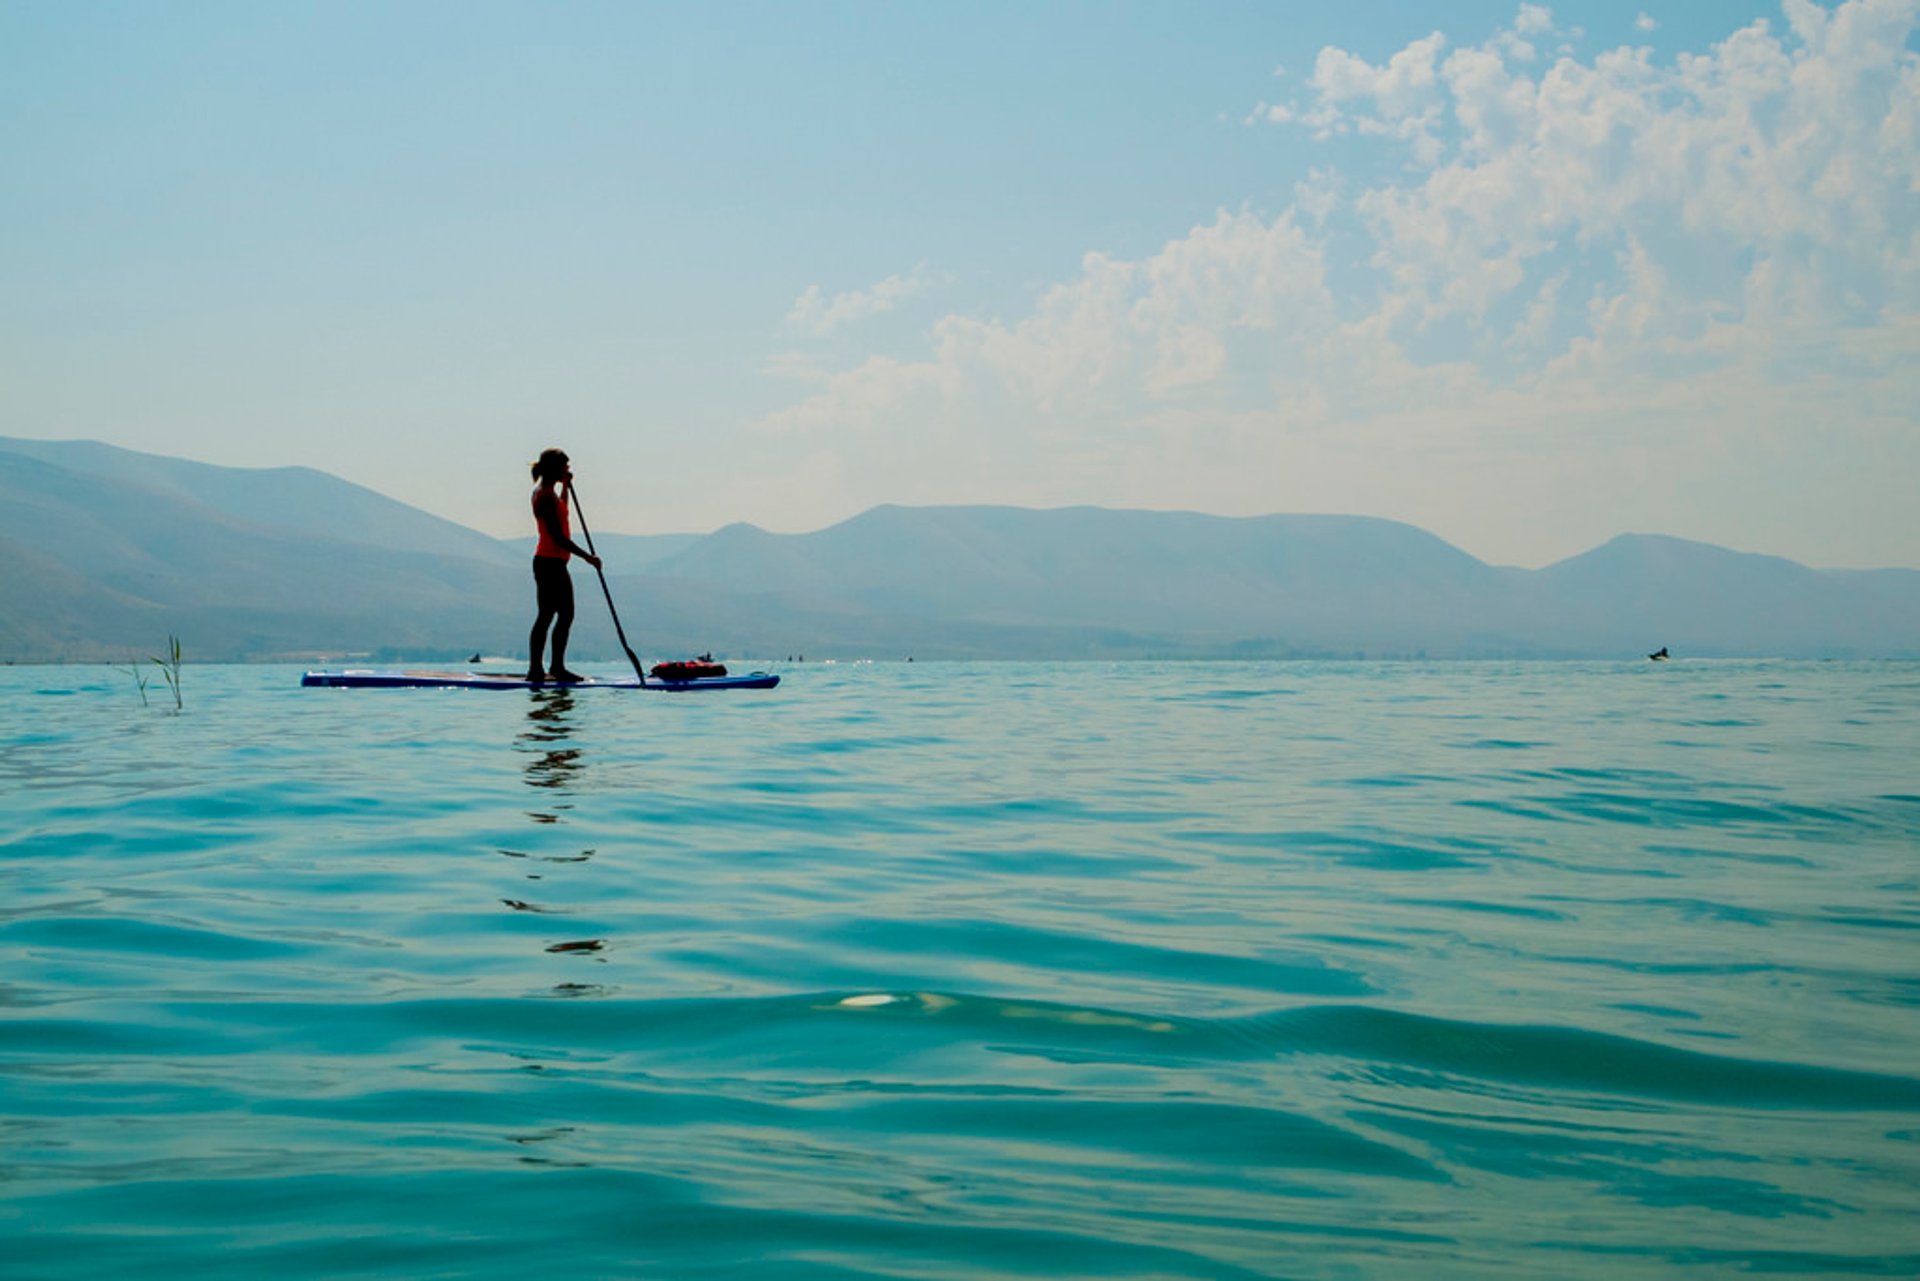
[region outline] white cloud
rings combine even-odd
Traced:
[[[1658,28],[1659,23],[1647,13],[1641,11],[1634,22],[1635,29],[1642,32],[1652,32]]]
[[[1410,322],[1423,326],[1452,316],[1478,321],[1531,278],[1552,272],[1564,258],[1631,243],[1645,269],[1626,278],[1643,286],[1666,268],[1694,282],[1662,297],[1667,312],[1743,311],[1756,301],[1750,284],[1764,281],[1774,305],[1818,309],[1829,320],[1857,322],[1914,284],[1910,260],[1916,227],[1915,58],[1903,46],[1915,20],[1912,0],[1856,0],[1830,14],[1804,3],[1788,6],[1797,43],[1758,23],[1734,34],[1708,54],[1684,57],[1672,68],[1655,67],[1646,50],[1613,50],[1586,64],[1563,60],[1536,77],[1512,66],[1495,43],[1450,54],[1438,70],[1451,116],[1445,153],[1424,166],[1422,180],[1363,191],[1354,201],[1379,246],[1375,261],[1398,287]],[[1398,105],[1377,108],[1379,131],[1388,132],[1405,118]],[[1365,100],[1345,92],[1320,107]],[[1727,267],[1715,280],[1705,270],[1717,261]]]
[[[875,358],[837,378],[818,396],[769,420],[777,427],[869,423],[890,398],[903,403],[924,390],[976,385],[983,380],[1043,414],[1161,400],[1186,388],[1211,383],[1225,371],[1229,345],[1240,335],[1267,334],[1270,348],[1299,347],[1335,319],[1318,243],[1288,215],[1269,221],[1251,213],[1222,213],[1137,264],[1089,253],[1077,279],[1049,288],[1028,318],[1011,325],[950,315],[935,330],[935,355],[922,363]]]
[[[1560,298],[1571,277],[1571,272],[1562,271],[1542,281],[1523,318],[1506,338],[1508,349],[1525,355],[1540,350],[1549,342],[1561,308]]]
[[[1409,143],[1420,160],[1429,161],[1438,154],[1438,144],[1432,135],[1440,115],[1437,64],[1447,40],[1436,31],[1393,55],[1385,65],[1378,67],[1333,46],[1321,50],[1308,86],[1320,101],[1317,108],[1298,117],[1317,128],[1322,138],[1353,128],[1362,133],[1390,137]]]
[[[1550,10],[1544,6],[1527,3],[1520,5],[1512,30],[1523,36],[1535,36],[1550,33],[1553,29],[1553,22]]]
[[[1533,39],[1554,34],[1555,28],[1550,11],[1541,5],[1521,4],[1511,29],[1498,35],[1495,42],[1509,58],[1521,62],[1531,62],[1539,55]]]
[[[1295,209],[1318,225],[1326,222],[1340,207],[1342,184],[1338,175],[1319,169],[1310,170],[1307,178],[1295,184],[1293,191]]]
[[[892,275],[868,288],[827,295],[818,284],[810,285],[794,303],[786,319],[789,327],[818,336],[826,336],[854,322],[891,311],[905,300],[947,281],[947,277],[934,272],[924,263],[905,275]]]
[[[1329,156],[1278,213],[1223,212],[1135,262],[1095,253],[1011,322],[947,316],[922,360],[870,359],[834,376],[767,425],[826,434],[855,425],[893,437],[925,469],[964,478],[1017,450],[1024,478],[1059,499],[1254,510],[1335,505],[1414,518],[1484,492],[1486,508],[1519,502],[1495,485],[1536,484],[1543,509],[1588,509],[1595,523],[1650,498],[1580,481],[1573,460],[1624,479],[1605,451],[1630,423],[1657,423],[1678,473],[1647,489],[1676,504],[1716,483],[1708,459],[1750,431],[1778,484],[1849,457],[1878,469],[1920,451],[1920,59],[1906,46],[1920,20],[1920,0],[1848,0],[1834,8],[1787,0],[1784,24],[1757,21],[1669,64],[1633,47],[1539,63],[1534,42],[1559,35],[1546,8],[1524,4],[1510,27],[1475,46],[1430,32],[1377,66],[1341,49],[1323,49],[1297,100],[1256,109],[1252,121],[1304,130],[1338,148],[1390,140],[1407,166],[1394,181],[1355,181]],[[845,295],[795,306],[805,318],[871,313]],[[1332,488],[1298,488],[1308,459]],[[1373,441],[1363,468],[1338,441]],[[1408,504],[1396,510],[1355,500],[1374,494]]]
[[[832,373],[815,354],[796,351],[783,351],[775,353],[762,365],[761,373],[769,377],[808,383],[824,384],[831,381]]]

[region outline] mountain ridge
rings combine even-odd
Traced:
[[[705,535],[599,536],[616,599],[641,652],[949,657],[1628,657],[1667,645],[1687,655],[1920,657],[1920,570],[1816,570],[1789,560],[1656,534],[1628,534],[1539,570],[1490,565],[1417,526],[1379,517],[1282,513],[1240,517],[1088,507],[882,506],[813,532],[780,535],[740,521]],[[311,468],[233,469],[88,443],[0,440],[0,552],[12,568],[0,581],[0,660],[106,660],[152,651],[167,631],[203,660],[360,654],[421,658],[522,651],[532,609],[524,539],[496,540]],[[574,656],[617,660],[621,653],[591,589],[582,583]]]

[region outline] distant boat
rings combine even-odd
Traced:
[[[1653,661],[1667,661],[1670,657],[1667,647],[1663,646],[1659,650],[1648,655],[1649,659]]]

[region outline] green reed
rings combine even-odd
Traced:
[[[130,675],[134,681],[142,701],[143,707],[150,706],[147,694],[147,687],[150,679],[135,659],[130,657],[127,665],[116,670],[123,670]]]
[[[183,704],[181,685],[181,646],[177,636],[169,634],[169,652],[167,656],[153,656],[150,661],[160,667],[169,689],[174,698],[176,711],[182,710]],[[145,699],[144,682],[141,682],[143,703]]]

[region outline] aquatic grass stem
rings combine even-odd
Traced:
[[[129,662],[125,667],[119,669],[127,672],[134,680],[144,707],[151,706],[147,694],[147,686],[150,678],[146,675],[136,659],[130,657]]]
[[[183,701],[181,688],[181,646],[177,636],[169,634],[169,652],[167,657],[153,656],[150,661],[160,667],[163,675],[174,698],[176,711],[183,710]],[[144,700],[144,684],[142,691]]]

